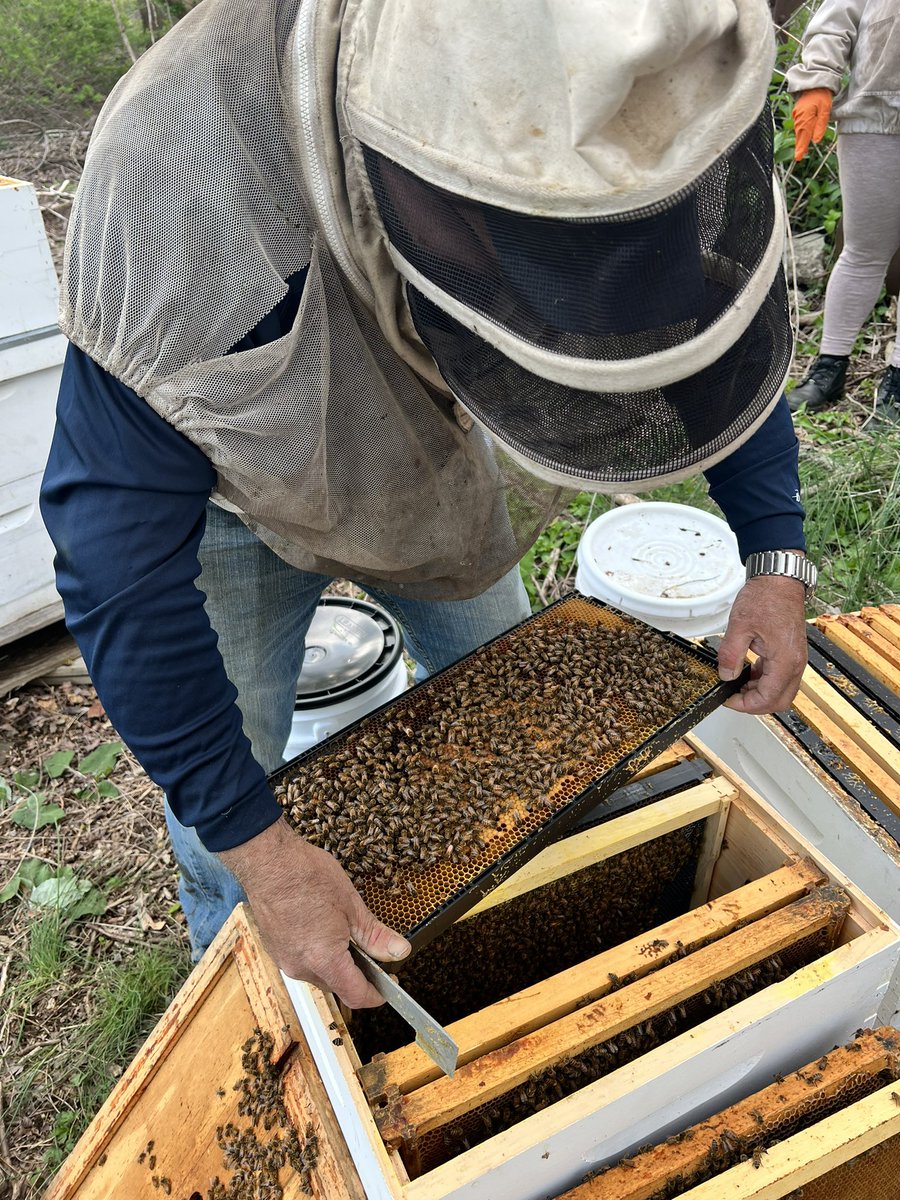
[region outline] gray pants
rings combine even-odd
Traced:
[[[826,292],[824,326],[821,352],[830,355],[850,355],[860,330],[878,299],[889,263],[900,245],[900,136],[874,133],[839,134],[837,144],[843,205],[844,246],[830,277]],[[892,365],[900,367],[900,342],[899,338],[894,349]]]

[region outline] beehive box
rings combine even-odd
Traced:
[[[282,1196],[284,1200],[310,1195],[326,1200],[366,1200],[277,970],[263,949],[248,909],[239,905],[121,1079],[46,1193],[44,1200],[108,1200],[112,1197],[153,1200],[169,1196],[182,1200],[253,1200],[260,1196]],[[250,1176],[245,1185],[239,1181],[240,1163]]]
[[[251,919],[239,908],[121,1080],[51,1187],[45,1200],[120,1196],[158,1200],[168,1189],[181,1200],[216,1200],[215,1179],[230,1188],[235,1164],[226,1148],[246,1136],[247,1117],[238,1111],[248,1092],[241,1082],[255,1073],[279,1079],[286,1111],[304,1157],[301,1170],[281,1169],[279,1185],[287,1198],[310,1192],[334,1200],[460,1197],[547,1197],[573,1186],[594,1166],[679,1129],[847,1038],[858,1025],[889,1019],[896,999],[885,992],[898,960],[898,931],[873,904],[798,837],[724,767],[710,778],[641,810],[579,832],[550,848],[483,902],[459,927],[487,920],[502,932],[506,912],[543,889],[555,903],[584,901],[572,879],[604,880],[626,908],[621,873],[660,844],[665,852],[653,860],[668,871],[659,897],[632,885],[640,909],[608,932],[615,954],[631,953],[638,972],[669,956],[664,929],[646,930],[641,914],[648,904],[700,944],[717,921],[720,935],[751,916],[781,918],[812,888],[838,886],[847,895],[824,900],[846,910],[833,951],[556,1103],[411,1181],[400,1154],[385,1147],[363,1085],[365,1074],[351,1030],[331,998],[303,985],[282,982],[259,944]],[[560,907],[556,925],[539,941],[538,975],[552,962],[551,943],[572,947],[566,932],[567,909]],[[507,1013],[491,1035],[480,1017],[468,1028],[486,1044],[529,1022],[523,1009]],[[673,774],[683,770],[686,747],[680,743],[664,756]],[[421,955],[436,954],[457,935],[455,926]],[[573,1000],[550,988],[555,1017]],[[243,1146],[244,1165],[266,1152]],[[547,989],[536,988],[524,1001],[534,1007]],[[626,938],[628,919],[642,935]],[[712,902],[683,917],[704,896]],[[662,974],[648,974],[648,991]]]
[[[484,919],[502,931],[504,909],[632,853],[643,852],[679,831],[693,831],[692,885],[678,902],[682,913],[700,903],[689,920],[624,940],[598,957],[601,983],[616,974],[609,953],[624,955],[621,971],[637,978],[607,999],[587,969],[563,968],[543,989],[528,974],[527,962],[503,997],[449,1023],[461,1044],[462,1064],[454,1080],[439,1080],[415,1048],[389,1048],[385,1060],[370,1060],[378,1045],[354,1017],[347,1032],[333,1000],[303,983],[287,985],[368,1196],[374,1200],[486,1200],[505,1195],[537,1200],[573,1186],[589,1168],[679,1127],[822,1052],[821,1046],[846,1040],[858,1026],[892,1018],[895,1000],[888,990],[898,964],[898,930],[888,917],[727,768],[719,764],[713,778],[653,805],[573,835],[545,851],[458,923],[460,929]],[[834,948],[797,967],[708,1019],[692,1020],[646,1052],[502,1130],[436,1163],[427,1154],[417,1162],[402,1131],[404,1120],[417,1133],[451,1129],[463,1091],[467,1113],[480,1089],[493,1098],[499,1083],[528,1091],[532,1075],[509,1073],[510,1059],[546,1066],[546,1059],[528,1057],[557,1033],[563,1040],[551,1054],[582,1053],[584,1025],[597,1024],[607,1039],[621,1036],[609,1021],[614,1007],[628,1001],[640,1013],[640,960],[655,959],[661,944],[692,928],[713,989],[739,960],[722,957],[716,947],[702,948],[705,923],[762,890],[785,886],[784,870],[810,869],[845,892],[847,907]],[[490,948],[479,956],[455,928],[421,953],[439,955],[459,937],[463,963],[444,960],[448,990],[453,991],[460,966],[479,979],[489,973]],[[679,1003],[684,972],[694,955],[679,956],[647,981],[647,1013],[660,1012],[656,987],[667,973],[666,1003]],[[540,965],[566,928],[567,911],[561,905],[555,919],[533,928]],[[783,897],[765,919],[768,929],[787,912]],[[434,990],[428,997],[437,1020],[444,1019]],[[335,1046],[327,1028],[338,1023],[342,1045]],[[753,930],[736,930],[730,936],[747,941]],[[401,1101],[385,1085],[396,1082]],[[765,961],[761,951],[749,963]]]
[[[57,281],[34,189],[26,182],[0,177],[0,426],[4,435],[0,445],[0,646],[58,619],[63,608],[55,587],[52,543],[44,528],[38,507],[39,487],[52,436],[57,393],[67,344],[57,325]]]
[[[722,1197],[767,1200],[793,1197],[808,1200],[895,1200],[900,1162],[900,1033],[888,1026],[877,1031],[861,1031],[847,1046],[827,1049],[818,1059],[786,1077],[781,1075],[769,1086],[699,1124],[596,1173],[558,1200],[718,1200]]]

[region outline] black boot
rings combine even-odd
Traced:
[[[834,406],[842,397],[850,356],[835,356],[822,354],[814,362],[807,375],[801,383],[788,394],[788,403],[791,412],[796,412],[804,403],[808,412],[814,412]]]
[[[877,392],[874,420],[894,424],[900,426],[900,367],[894,366],[889,366],[881,380]]]

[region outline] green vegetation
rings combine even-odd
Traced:
[[[829,608],[852,612],[865,605],[900,601],[900,429],[877,427],[871,431],[859,430],[852,414],[844,410],[794,418],[801,441],[800,470],[805,510],[808,552],[820,568],[819,586],[809,615]],[[580,493],[564,513],[546,529],[522,563],[523,580],[535,611],[574,585],[576,549],[585,526],[612,506],[612,497]],[[643,494],[641,498],[688,504],[722,516],[716,505],[709,499],[704,479],[700,476]]]
[[[114,84],[134,59],[192,5],[188,3],[140,3],[130,0],[0,0],[0,108],[5,113],[34,121],[73,125],[92,117]]]
[[[53,1171],[61,1164],[109,1093],[117,1077],[128,1064],[161,1013],[165,1010],[189,968],[186,950],[177,945],[136,947],[124,962],[107,962],[94,971],[84,962],[84,986],[91,989],[94,1014],[88,1023],[76,1032],[66,1051],[70,1084],[63,1107],[54,1120],[53,1142],[46,1159],[46,1167]]]
[[[0,1050],[8,1063],[18,1064],[4,1084],[2,1116],[10,1127],[34,1110],[35,1095],[53,1097],[49,1119],[42,1133],[42,1158],[35,1157],[30,1182],[37,1196],[72,1148],[190,969],[188,949],[182,939],[122,945],[114,936],[117,926],[97,925],[136,883],[111,872],[122,865],[115,856],[83,855],[76,868],[66,863],[68,838],[76,838],[95,813],[119,799],[121,793],[110,777],[122,763],[123,743],[111,739],[79,755],[71,750],[55,750],[36,765],[21,765],[0,782],[0,821],[6,821],[6,837],[20,846],[6,879],[0,879],[0,914],[20,945],[14,959],[8,960],[0,984],[5,990]]]
[[[840,411],[809,417],[801,414],[794,421],[803,440],[801,462],[804,503],[807,511],[806,530],[809,554],[820,566],[818,596],[821,603],[845,611],[857,610],[863,605],[900,601],[900,456],[900,430],[873,429],[872,434],[858,430],[850,413]]]

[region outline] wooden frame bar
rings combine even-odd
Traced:
[[[629,784],[652,776],[681,763],[692,760],[695,756],[693,748],[681,738],[668,747],[643,767],[630,779]]]
[[[734,892],[597,955],[449,1025],[447,1029],[460,1048],[459,1067],[516,1040],[612,992],[614,978],[643,978],[683,952],[689,952],[732,933],[739,925],[762,918],[802,897],[826,878],[810,859],[800,859]],[[415,1042],[365,1064],[357,1074],[368,1096],[373,1101],[393,1087],[404,1095],[440,1078],[440,1070]]]
[[[543,850],[509,879],[499,885],[459,919],[466,920],[500,904],[639,845],[651,837],[659,837],[690,824],[719,814],[723,804],[738,794],[736,788],[725,780],[713,778],[695,785],[676,795],[626,814],[607,823],[564,838]]]
[[[837,619],[845,626],[895,668],[900,669],[900,651],[890,639],[884,637],[872,627],[871,623],[858,614],[845,614]]]
[[[867,670],[872,676],[894,692],[900,694],[900,669],[881,652],[880,646],[873,644],[872,639],[876,637],[861,620],[858,626],[848,625],[844,618],[832,617],[818,617],[815,622],[816,626],[830,639]],[[866,630],[867,637],[861,633],[859,626]]]
[[[900,650],[900,621],[894,619],[880,608],[868,607],[863,607],[859,614],[873,630]]]
[[[811,668],[807,668],[802,678],[800,692],[797,699],[804,698],[828,718],[850,738],[900,786],[900,751],[840,693],[836,687]],[[794,706],[807,723],[812,724],[800,707]]]
[[[794,699],[792,706],[805,723],[839,754],[877,796],[895,812],[900,814],[900,755],[870,724],[867,730],[858,730],[847,726],[842,714],[835,721],[832,707],[826,712],[802,690]],[[867,724],[854,712],[857,721]]]
[[[819,1098],[826,1101],[864,1076],[876,1077],[883,1071],[895,1079],[900,1075],[900,1038],[894,1029],[884,1028],[868,1032],[794,1073],[685,1131],[684,1136],[674,1137],[616,1165],[561,1196],[557,1200],[649,1200],[670,1184],[696,1176],[718,1152],[738,1155],[759,1142],[764,1129],[771,1130],[770,1137],[776,1137],[779,1124],[785,1125]],[[730,1169],[725,1169],[711,1179],[720,1185],[719,1197],[732,1195],[725,1181]]]
[[[827,930],[834,938],[849,908],[849,900],[840,889],[825,887],[719,940],[663,967],[648,980],[639,980],[498,1050],[490,1052],[458,1069],[453,1078],[442,1077],[376,1111],[376,1124],[389,1147],[448,1124],[460,1116],[524,1083],[531,1075],[589,1049],[685,1001],[709,987],[757,963],[818,932]]]
[[[307,1041],[277,969],[262,947],[250,910],[239,904],[103,1105],[45,1194],[44,1200],[105,1200],[112,1195],[127,1195],[130,1200],[158,1200],[166,1190],[159,1181],[165,1177],[174,1197],[206,1191],[214,1174],[230,1177],[217,1141],[217,1129],[230,1121],[240,1126],[248,1122],[238,1112],[239,1097],[231,1086],[242,1073],[242,1043],[257,1028],[272,1038],[271,1063],[282,1065],[283,1100],[302,1143],[309,1125],[319,1140],[318,1160],[311,1179],[314,1196],[324,1200],[367,1200],[319,1075],[313,1068]],[[285,1166],[282,1179],[285,1200],[299,1200],[304,1193],[300,1176]],[[153,1165],[146,1148],[152,1140]],[[274,1133],[259,1133],[267,1141]]]
[[[782,1200],[795,1194],[806,1185],[820,1178],[867,1151],[900,1134],[900,1108],[896,1104],[897,1084],[889,1084],[881,1090],[773,1147],[764,1156],[758,1168],[751,1162],[741,1163],[722,1175],[698,1185],[682,1195],[681,1200],[721,1200],[725,1195],[730,1200]],[[857,1194],[849,1200],[869,1200]]]

